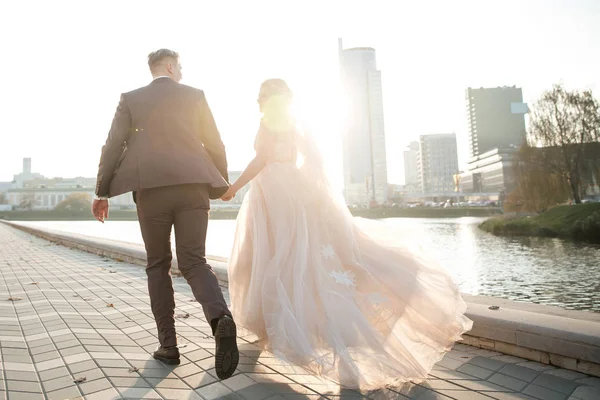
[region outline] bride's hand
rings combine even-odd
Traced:
[[[234,186],[230,186],[227,191],[221,198],[221,200],[225,201],[229,201],[235,197],[237,191],[232,187]]]

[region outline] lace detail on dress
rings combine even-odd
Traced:
[[[323,245],[322,247],[321,254],[324,259],[329,260],[333,260],[335,257],[335,252],[332,245],[330,244],[326,245]]]
[[[329,276],[333,278],[337,283],[349,287],[356,287],[355,277],[353,273],[349,270],[335,270],[330,272]]]

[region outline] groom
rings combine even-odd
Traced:
[[[102,223],[108,216],[108,198],[132,191],[136,202],[139,222],[147,253],[147,274],[151,306],[157,326],[160,345],[153,357],[173,366],[180,363],[174,319],[175,300],[170,272],[172,257],[170,237],[174,225],[178,268],[192,289],[193,295],[202,306],[216,340],[215,367],[219,379],[228,379],[235,371],[239,358],[236,340],[236,328],[213,270],[206,262],[205,247],[209,210],[209,198],[219,198],[228,188],[228,179],[225,149],[203,91],[178,83],[182,77],[179,55],[174,51],[162,49],[149,54],[148,61],[153,80],[149,85],[122,95],[100,158],[95,198],[92,208],[93,215]]]

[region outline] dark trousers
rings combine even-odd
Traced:
[[[172,225],[175,229],[176,252],[179,270],[187,281],[197,301],[202,305],[208,323],[225,315],[231,315],[224,298],[216,276],[206,260],[205,247],[210,204],[207,185],[191,184],[171,186],[139,190],[136,195],[138,217],[147,253],[147,270],[148,284],[151,306],[156,322],[161,346],[168,347],[177,345],[174,315],[175,304],[174,293],[170,272],[172,257],[171,244],[170,240]]]

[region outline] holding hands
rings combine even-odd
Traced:
[[[237,190],[235,187],[235,185],[231,185],[228,189],[226,193],[221,196],[221,200],[225,201],[229,201],[233,199],[235,196],[237,192]]]

